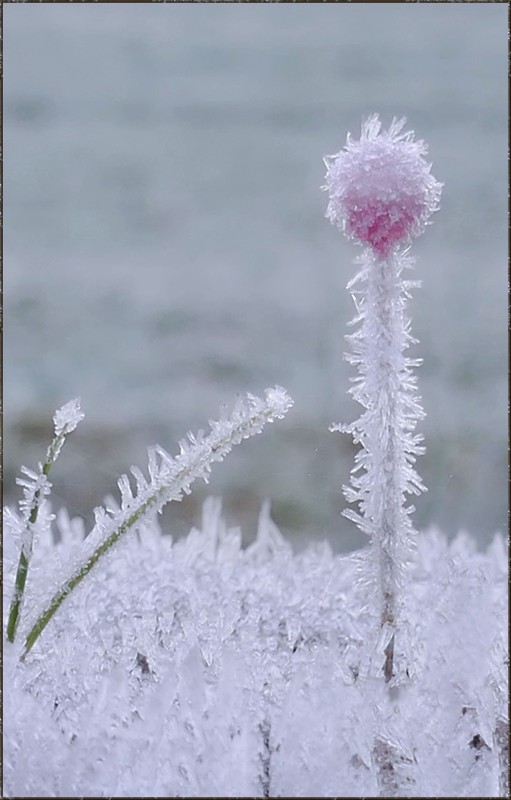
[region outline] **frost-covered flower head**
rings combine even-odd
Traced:
[[[327,169],[325,190],[329,193],[330,200],[326,214],[330,221],[340,227],[347,237],[372,248],[379,257],[386,257],[396,246],[405,244],[422,233],[431,214],[438,209],[442,185],[430,173],[431,165],[424,160],[428,148],[422,140],[415,141],[413,131],[402,132],[406,120],[394,118],[388,130],[382,131],[378,115],[374,114],[362,123],[361,136],[357,142],[348,133],[346,146],[338,154],[324,158]]]

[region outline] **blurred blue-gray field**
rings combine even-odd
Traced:
[[[298,546],[306,539],[327,537],[338,551],[363,544],[363,536],[340,516],[354,453],[349,436],[328,433],[329,423],[354,420],[360,411],[346,393],[353,371],[342,357],[354,308],[345,286],[354,273],[357,251],[325,220],[324,155],[337,152],[369,112],[379,112],[385,126],[397,114],[428,144],[435,177],[445,183],[440,213],[413,249],[418,261],[414,277],[424,281],[411,302],[413,333],[420,341],[411,355],[425,359],[417,375],[427,417],[420,427],[428,450],[417,465],[430,491],[417,500],[416,526],[438,525],[449,535],[466,528],[483,544],[507,525],[507,12],[506,4],[8,4],[4,6],[4,308],[4,490],[7,503],[16,498],[15,476],[21,463],[31,466],[43,457],[55,408],[78,395],[87,418],[71,438],[54,472],[54,500],[87,517],[130,464],[145,465],[145,446],[157,441],[172,453],[187,430],[200,428],[240,391],[259,392],[276,382],[286,387],[296,403],[286,419],[236,450],[185,503],[168,508],[164,526],[177,535],[191,528],[207,493],[222,495],[228,520],[242,523],[247,538],[253,535],[262,498],[272,497],[273,518]]]

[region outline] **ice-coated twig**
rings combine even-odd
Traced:
[[[232,447],[243,440],[261,432],[266,423],[282,418],[294,403],[284,389],[279,386],[265,390],[265,399],[251,395],[239,400],[230,416],[224,412],[219,421],[210,421],[210,433],[206,436],[202,430],[197,435],[189,434],[187,439],[180,442],[180,454],[172,458],[160,445],[148,449],[148,480],[137,467],[131,470],[136,482],[136,493],[133,494],[128,477],[124,474],[119,481],[122,507],[118,510],[95,509],[96,525],[84,542],[84,555],[81,563],[52,599],[28,633],[22,658],[28,653],[50,620],[75,587],[81,582],[97,563],[127,531],[141,521],[146,514],[161,510],[169,501],[182,499],[183,494],[189,494],[192,481],[201,477],[207,482],[212,462],[221,462]]]
[[[44,464],[39,464],[37,473],[24,467],[20,469],[25,478],[18,478],[17,483],[23,487],[23,497],[20,503],[21,516],[24,523],[24,527],[21,533],[21,546],[13,596],[10,607],[7,628],[7,635],[8,641],[13,642],[15,638],[22,606],[23,598],[33,547],[34,533],[40,507],[45,497],[50,494],[51,486],[48,477],[52,467],[60,453],[67,435],[75,429],[84,416],[80,409],[80,402],[78,398],[70,401],[56,411],[53,419],[54,425],[54,436],[47,451]]]
[[[404,357],[404,352],[412,341],[406,307],[411,288],[419,283],[403,280],[402,272],[414,263],[406,252],[410,242],[424,230],[430,216],[438,207],[442,185],[430,174],[430,165],[424,159],[427,149],[422,141],[415,141],[413,132],[402,132],[405,120],[394,119],[387,131],[382,131],[378,115],[373,115],[363,123],[360,141],[354,141],[348,133],[346,148],[325,160],[327,171],[325,188],[330,195],[326,216],[349,238],[366,247],[359,261],[361,269],[348,285],[356,305],[358,330],[348,338],[354,351],[346,357],[359,371],[350,392],[366,411],[352,425],[334,425],[331,429],[350,433],[360,447],[349,487],[343,487],[347,502],[358,504],[358,512],[348,510],[344,512],[371,539],[371,549],[364,578],[369,596],[377,598],[380,633],[379,640],[384,656],[383,670],[387,683],[396,677],[396,634],[401,608],[400,596],[406,567],[412,554],[414,530],[410,518],[414,506],[406,507],[406,494],[419,494],[425,488],[413,467],[416,457],[424,450],[419,444],[422,437],[413,433],[417,421],[425,416],[415,392],[416,380],[412,370],[420,361]]]

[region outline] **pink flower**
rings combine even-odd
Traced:
[[[415,141],[413,131],[401,133],[406,120],[394,118],[387,132],[382,130],[378,114],[373,114],[362,124],[361,138],[355,142],[348,133],[346,147],[335,155],[324,158],[327,167],[326,186],[330,200],[326,214],[330,221],[340,227],[347,237],[370,247],[380,257],[385,258],[399,245],[405,245],[422,233],[430,215],[438,209],[442,185],[430,173],[431,165],[424,160],[428,148],[422,140]]]

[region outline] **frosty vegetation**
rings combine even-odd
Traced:
[[[323,543],[295,556],[272,522],[267,507],[262,510],[256,542],[242,550],[240,530],[225,528],[218,499],[205,503],[202,526],[174,545],[152,517],[96,567],[96,572],[69,596],[22,664],[16,645],[4,645],[4,746],[5,796],[105,796],[118,797],[233,796],[237,797],[316,796],[506,796],[507,758],[506,618],[507,558],[503,538],[497,535],[486,553],[478,553],[469,537],[460,535],[450,544],[434,529],[420,536],[406,604],[409,634],[416,644],[409,683],[389,695],[384,679],[368,670],[366,643],[372,632],[372,614],[353,587],[362,555],[339,556]],[[55,525],[61,542],[54,544],[47,514],[42,517],[30,575],[32,598],[48,597],[49,590],[80,556],[84,523],[61,512]],[[6,593],[12,588],[12,520],[6,529]]]
[[[419,362],[404,355],[412,340],[406,306],[412,283],[402,275],[413,263],[406,249],[437,208],[441,188],[424,159],[426,148],[396,121],[384,132],[376,115],[364,123],[361,138],[327,161],[328,217],[363,248],[358,276],[350,282],[357,312],[348,357],[359,369],[351,391],[364,410],[357,422],[332,427],[351,434],[360,447],[346,499],[358,507],[345,512],[368,535],[369,547],[348,555],[334,555],[325,542],[295,555],[271,519],[269,502],[262,507],[256,541],[242,549],[240,529],[226,527],[217,497],[205,502],[201,526],[176,543],[159,529],[158,513],[166,502],[179,499],[237,444],[286,414],[293,402],[281,387],[267,390],[263,399],[249,396],[210,424],[210,432],[187,437],[174,458],[159,446],[149,449],[147,475],[136,468],[119,480],[120,500],[107,497],[88,536],[81,518],[51,514],[49,473],[69,434],[83,418],[78,401],[69,402],[54,416],[54,437],[37,472],[23,468],[21,507],[4,511],[4,630],[4,796],[223,797],[508,797],[507,544],[499,533],[485,552],[478,552],[471,538],[461,533],[450,542],[437,530],[415,532],[406,495],[424,490],[413,463],[423,449],[415,427],[423,415],[413,369]]]
[[[415,533],[410,517],[415,507],[406,505],[406,494],[419,494],[426,489],[413,466],[417,455],[423,453],[422,436],[414,433],[416,423],[425,416],[416,389],[416,379],[412,368],[422,362],[403,355],[413,340],[406,308],[411,288],[421,283],[403,279],[403,270],[413,267],[413,260],[403,248],[422,233],[429,218],[438,208],[442,185],[432,176],[424,157],[428,151],[423,141],[415,141],[413,132],[402,132],[406,120],[394,119],[388,131],[382,131],[378,115],[373,115],[363,123],[360,141],[354,141],[349,134],[345,149],[326,159],[328,200],[327,217],[351,239],[365,247],[360,259],[361,269],[349,283],[357,313],[351,324],[360,326],[348,338],[353,351],[345,357],[360,370],[350,391],[365,411],[355,423],[332,426],[333,430],[351,433],[356,444],[360,445],[349,488],[344,486],[345,498],[351,503],[358,503],[359,511],[347,510],[343,513],[371,538],[371,547],[359,579],[366,593],[375,598],[376,657],[385,655],[383,668],[386,682],[396,685],[406,679],[413,659],[406,636],[406,623],[402,613],[403,593],[407,571],[413,555]]]

